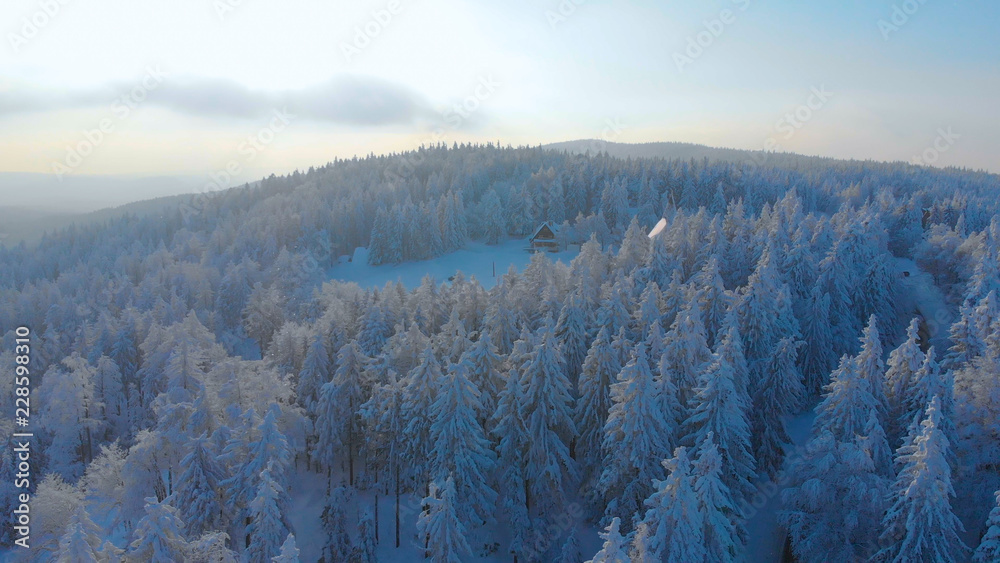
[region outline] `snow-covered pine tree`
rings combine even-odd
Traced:
[[[250,563],[267,563],[280,552],[283,541],[288,535],[283,516],[283,499],[285,492],[283,488],[271,474],[277,469],[275,464],[272,460],[260,475],[260,485],[257,491],[257,496],[250,502],[249,511],[251,521],[247,531],[251,539],[246,552]]]
[[[805,344],[799,356],[799,365],[803,375],[805,390],[810,397],[818,396],[828,381],[828,377],[835,365],[836,359],[834,353],[829,319],[830,309],[830,298],[818,286],[814,286],[809,296],[803,305],[804,309],[801,325]]]
[[[742,548],[745,533],[742,529],[742,518],[730,490],[723,481],[724,470],[722,457],[715,442],[713,433],[709,431],[698,446],[698,456],[694,466],[694,492],[698,499],[704,520],[704,539],[707,551],[706,561],[714,561],[723,562],[736,560]]]
[[[505,378],[503,374],[503,359],[498,353],[488,332],[482,332],[478,339],[462,357],[461,361],[469,364],[470,368],[469,378],[480,392],[481,411],[478,413],[480,422],[486,431],[488,422],[496,410],[496,405],[499,394],[505,382]]]
[[[887,431],[894,437],[893,444],[905,429],[906,425],[900,426],[899,421],[912,418],[904,415],[904,403],[907,391],[911,388],[914,376],[925,360],[925,356],[919,345],[919,318],[913,318],[906,331],[906,340],[890,353],[887,363],[887,369],[885,374],[887,398],[890,406],[890,413]]]
[[[137,524],[132,533],[133,540],[130,544],[127,554],[127,561],[184,561],[187,544],[184,535],[184,522],[180,519],[177,509],[171,505],[172,497],[159,501],[154,497],[146,498],[145,515]]]
[[[328,554],[331,561],[348,561],[353,553],[353,545],[349,531],[346,513],[347,507],[353,499],[352,490],[347,487],[340,486],[333,489],[330,493],[321,516],[321,523],[325,538],[323,553],[325,559]]]
[[[604,429],[603,449],[604,453],[603,471],[597,485],[607,503],[606,516],[630,519],[641,510],[643,501],[652,493],[652,483],[663,476],[660,461],[669,453],[669,428],[660,409],[655,383],[649,367],[644,344],[639,344],[635,349],[631,360],[621,371],[611,389],[612,403]]]
[[[405,421],[405,434],[406,440],[402,458],[404,459],[410,475],[416,483],[427,482],[425,478],[431,471],[429,455],[432,447],[430,440],[432,406],[437,396],[437,391],[442,379],[442,373],[440,364],[434,355],[432,348],[428,346],[421,355],[419,365],[408,374],[403,393],[402,413]]]
[[[732,325],[707,368],[699,377],[699,383],[693,401],[692,413],[684,425],[686,436],[682,441],[686,445],[695,446],[700,452],[710,433],[721,458],[721,479],[732,495],[735,503],[748,498],[753,489],[752,482],[756,474],[756,463],[752,453],[748,414],[750,404],[738,388],[736,369],[732,363],[731,357],[740,358],[737,328]],[[739,518],[734,518],[734,524],[738,524]],[[727,349],[734,351],[727,353]]]
[[[449,476],[442,487],[433,482],[429,487],[430,494],[423,501],[423,510],[418,517],[417,532],[425,551],[425,557],[434,563],[461,563],[462,558],[470,554],[471,549],[465,536],[467,531],[458,517],[455,484]]]
[[[495,190],[490,189],[482,202],[482,218],[484,222],[482,227],[486,242],[490,245],[495,245],[502,241],[506,236],[506,227],[505,214],[500,199]]]
[[[996,504],[990,512],[986,525],[986,531],[981,540],[974,554],[973,559],[973,563],[994,563],[1000,560],[1000,490],[993,494],[996,500]]]
[[[570,387],[564,371],[562,355],[552,329],[550,318],[546,326],[542,327],[539,343],[532,356],[525,366],[520,382],[524,392],[524,401],[519,410],[527,428],[526,475],[529,507],[536,502],[540,513],[545,514],[562,506],[564,485],[576,475],[575,462],[570,458],[568,444],[577,435],[572,418]]]
[[[807,446],[805,457],[798,460],[792,467],[790,484],[782,493],[783,510],[779,514],[779,523],[788,529],[793,553],[802,562],[851,561],[867,560],[877,546],[879,523],[884,510],[885,480],[879,475],[871,458],[859,444],[863,437],[850,437],[845,441],[838,441],[828,430],[820,430]]]
[[[587,324],[587,313],[582,296],[577,292],[572,292],[559,314],[555,329],[565,360],[566,374],[571,384],[575,385],[578,380],[588,351]]]
[[[717,255],[711,255],[703,267],[694,277],[695,286],[699,288],[696,297],[700,307],[706,330],[706,337],[709,345],[714,346],[719,337],[719,333],[723,328],[733,300],[732,293],[726,290],[720,271],[719,262]]]
[[[102,530],[91,520],[84,503],[80,503],[71,517],[64,533],[59,541],[58,550],[55,554],[55,561],[62,563],[97,563],[102,560],[100,552]]]
[[[691,301],[677,316],[670,330],[664,338],[664,357],[668,360],[660,374],[669,375],[678,392],[678,399],[681,409],[679,421],[686,420],[697,383],[698,376],[704,369],[711,356],[711,352],[708,346],[704,327],[702,323],[700,310],[696,301]]]
[[[612,348],[607,328],[602,327],[587,354],[578,384],[578,398],[576,405],[574,420],[579,434],[575,447],[576,459],[586,468],[595,465],[603,456],[601,449],[604,435],[603,428],[611,405],[610,388],[621,369],[620,360]]]
[[[953,513],[950,498],[954,496],[948,459],[950,446],[941,428],[942,424],[941,403],[935,396],[925,410],[925,415],[919,427],[912,427],[916,433],[910,442],[912,446],[899,449],[897,463],[902,467],[889,496],[890,506],[884,517],[880,542],[883,547],[875,556],[876,561],[902,562],[907,561],[928,561],[951,562],[962,559],[968,550],[960,536],[964,529],[962,523]]]
[[[204,434],[189,442],[187,454],[183,457],[179,468],[180,472],[176,487],[177,502],[182,519],[187,523],[187,530],[194,538],[204,532],[220,528],[223,520],[223,500],[220,494],[220,484],[225,477],[224,471]]]
[[[801,342],[787,337],[778,342],[768,362],[764,380],[760,384],[753,400],[751,423],[751,432],[753,447],[758,467],[773,477],[780,467],[784,457],[784,445],[790,442],[785,426],[784,417],[797,411],[803,392],[801,378],[796,365],[796,359]]]
[[[883,359],[883,349],[879,332],[879,321],[875,315],[871,315],[860,339],[861,349],[856,358],[857,366],[860,375],[868,380],[870,391],[876,403],[880,421],[884,428],[888,425],[889,415],[889,404],[886,389],[886,369]]]
[[[685,447],[677,447],[673,458],[662,461],[667,473],[666,479],[653,481],[654,492],[644,503],[648,509],[638,522],[633,537],[633,552],[639,561],[704,561],[708,555],[704,538],[705,520],[695,491],[692,465]]]
[[[356,559],[361,563],[377,563],[376,546],[376,525],[372,512],[365,508],[360,514],[357,527],[359,541],[356,552]]]
[[[528,440],[528,431],[524,421],[521,417],[520,408],[524,401],[523,390],[516,372],[510,371],[505,386],[499,397],[497,410],[492,420],[494,441],[497,445],[499,488],[501,509],[507,516],[512,528],[510,551],[516,557],[528,548],[526,541],[530,523],[526,505],[525,471],[526,467],[526,444]]]
[[[604,541],[602,547],[593,558],[585,563],[630,563],[631,559],[628,553],[628,538],[622,536],[619,530],[620,526],[620,519],[615,517],[599,535]]]
[[[479,392],[469,379],[469,364],[461,362],[449,366],[448,373],[442,378],[437,397],[431,408],[432,423],[430,429],[432,474],[440,480],[449,479],[453,481],[455,489],[455,508],[460,518],[469,529],[493,520],[493,514],[497,493],[490,485],[490,475],[495,462],[495,457],[477,417],[482,408],[479,399]]]
[[[554,563],[582,563],[583,559],[580,543],[577,534],[577,529],[573,527],[563,544],[558,558]]]
[[[851,441],[857,435],[862,435],[872,412],[877,413],[878,404],[871,392],[868,379],[860,373],[856,358],[845,356],[841,360],[839,367],[831,375],[831,382],[826,386],[824,397],[816,409],[817,416],[813,425],[813,434],[818,435],[823,432],[830,432],[836,441],[843,442]]]
[[[299,374],[296,390],[296,396],[299,403],[309,413],[315,415],[315,408],[320,388],[331,379],[330,356],[325,344],[326,340],[322,334],[317,334],[313,338],[304,360],[302,369]]]
[[[271,559],[271,563],[300,563],[299,554],[299,549],[296,544],[295,536],[290,532],[281,546],[279,553]]]

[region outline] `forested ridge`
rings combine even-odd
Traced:
[[[519,561],[730,561],[748,557],[746,521],[752,501],[772,479],[781,483],[779,521],[801,561],[996,561],[1000,554],[1000,321],[1000,177],[982,172],[853,161],[740,162],[630,158],[489,145],[440,145],[398,154],[341,160],[240,188],[170,200],[157,212],[47,234],[38,245],[0,248],[0,324],[5,332],[0,362],[14,366],[14,327],[30,327],[33,418],[31,561],[296,561],[305,534],[318,533],[325,561],[376,561],[376,553],[421,554],[434,561],[463,561],[480,556]],[[523,271],[511,270],[489,291],[465,276],[371,289],[329,278],[339,258],[366,246],[371,265],[434,259],[476,240],[493,244],[530,235],[544,220],[558,227],[559,243],[582,245],[569,265],[536,253]],[[305,473],[320,475],[325,508],[314,528],[295,530],[289,515],[293,481]],[[902,282],[899,260],[912,260],[942,292],[955,323],[920,316],[919,300]],[[788,417],[814,407],[816,415],[805,450],[789,456]],[[0,451],[0,502],[9,515],[16,506],[12,446]],[[378,516],[372,494],[416,509]],[[582,552],[580,534],[600,531],[600,552]],[[930,346],[927,333],[947,334],[947,348]],[[645,235],[662,216],[668,225],[656,238]],[[8,436],[16,431],[11,411],[0,422]],[[8,521],[0,538],[9,547],[16,536]],[[5,377],[0,386],[13,397],[13,378]],[[566,526],[567,513],[583,524]]]

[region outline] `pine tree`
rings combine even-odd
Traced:
[[[631,560],[628,554],[627,542],[627,538],[622,536],[619,531],[620,524],[620,520],[616,516],[599,536],[604,540],[603,546],[594,557],[585,563],[630,563]]]
[[[271,559],[271,563],[300,563],[299,554],[299,550],[297,546],[294,534],[289,533],[285,540],[282,544],[279,553]]]
[[[395,548],[400,546],[400,528],[401,524],[400,511],[401,482],[403,475],[402,456],[406,448],[405,423],[402,412],[403,392],[403,383],[394,370],[390,370],[385,384],[376,385],[371,398],[362,407],[360,411],[367,432],[366,439],[368,448],[374,452],[380,452],[384,463],[386,489],[391,486],[395,497]],[[376,479],[381,480],[377,474]]]
[[[899,426],[900,420],[913,418],[904,414],[904,405],[908,391],[912,387],[914,376],[924,362],[925,356],[919,346],[918,338],[919,318],[914,318],[910,323],[906,332],[906,340],[890,353],[887,363],[887,370],[885,374],[887,390],[887,395],[890,405],[889,431],[896,437],[907,425]]]
[[[735,502],[747,499],[753,490],[752,482],[756,475],[754,458],[751,452],[751,442],[748,415],[749,404],[744,394],[739,392],[736,370],[726,351],[731,342],[738,346],[736,328],[732,325],[732,330],[721,343],[709,366],[699,377],[699,383],[693,402],[692,414],[685,423],[686,437],[683,442],[701,449],[711,435],[721,458],[722,470],[721,477],[725,486],[731,493]],[[741,537],[743,532],[737,527]]]
[[[582,297],[575,291],[569,298],[560,312],[555,331],[565,358],[566,374],[572,385],[577,382],[588,351],[588,343],[586,329],[587,320],[585,307]]]
[[[247,551],[249,555],[249,561],[253,563],[265,563],[270,562],[272,557],[280,552],[283,539],[287,537],[288,531],[283,522],[283,515],[282,498],[284,494],[284,488],[271,476],[276,466],[272,460],[260,475],[260,484],[256,496],[250,504],[249,511],[251,518],[251,523],[247,530],[251,539]]]
[[[456,507],[456,494],[453,480],[449,477],[441,488],[435,482],[430,485],[430,494],[422,500],[424,508],[417,521],[417,532],[425,547],[425,557],[434,563],[460,563],[463,556],[470,554],[471,550],[465,537],[466,531],[458,517]]]
[[[740,515],[730,490],[723,481],[723,460],[716,444],[712,432],[708,432],[698,447],[698,457],[694,467],[694,492],[698,499],[704,519],[704,537],[708,554],[706,561],[734,561],[742,548]]]
[[[559,557],[555,563],[580,563],[583,561],[580,543],[577,534],[577,528],[572,528],[561,548]]]
[[[816,285],[813,289],[804,306],[805,310],[802,321],[803,340],[806,343],[799,357],[799,365],[803,375],[805,390],[808,395],[814,397],[820,394],[824,385],[828,382],[828,377],[835,365],[836,357],[833,351],[833,336],[830,329],[830,298]]]
[[[875,556],[878,561],[902,562],[907,561],[932,561],[951,562],[962,558],[968,549],[958,535],[965,531],[962,524],[952,511],[950,497],[954,496],[951,480],[951,471],[948,462],[950,444],[940,429],[942,425],[941,403],[939,397],[934,397],[926,409],[924,418],[911,440],[912,446],[899,449],[897,462],[902,468],[892,488],[891,505],[883,520],[883,530],[880,540],[884,548]]]
[[[443,378],[437,397],[432,406],[432,422],[430,430],[432,467],[432,474],[438,478],[452,480],[455,488],[456,509],[460,518],[468,527],[492,521],[497,494],[489,484],[489,476],[495,463],[495,458],[477,417],[482,408],[479,399],[479,392],[468,378],[469,365],[463,362],[449,366],[448,374]]]
[[[496,410],[496,404],[501,389],[505,382],[503,371],[503,359],[498,353],[488,332],[483,332],[478,339],[462,357],[461,361],[469,364],[470,368],[469,378],[480,392],[481,410],[478,414],[481,423],[486,430],[486,423]]]
[[[60,563],[97,563],[102,560],[100,554],[101,538],[100,540],[101,530],[91,519],[84,504],[80,503],[71,517],[64,533],[59,541],[58,550],[55,555],[55,560]]]
[[[512,528],[510,551],[516,558],[528,549],[526,544],[529,522],[525,483],[527,428],[519,410],[524,401],[523,390],[516,373],[512,371],[508,376],[505,387],[500,395],[496,412],[492,421],[494,438],[497,445],[501,509],[507,516]]]
[[[562,505],[564,483],[576,475],[575,464],[569,455],[568,442],[575,437],[576,432],[571,413],[571,397],[569,393],[569,383],[564,374],[563,359],[554,335],[550,328],[543,326],[540,341],[532,357],[525,366],[520,385],[524,388],[524,402],[519,409],[527,427],[526,480],[530,496],[529,503],[537,499],[542,513]]]
[[[883,351],[878,326],[878,318],[872,314],[860,340],[862,345],[861,350],[856,358],[859,374],[868,380],[871,393],[875,400],[878,411],[880,422],[884,427],[888,424],[889,404],[887,396],[885,379],[886,369],[883,359]]]
[[[686,417],[697,382],[698,375],[702,372],[711,356],[697,303],[692,302],[678,314],[664,341],[664,356],[667,360],[666,366],[661,367],[661,375],[669,375],[677,390],[681,411],[679,420],[683,421]]]
[[[359,541],[356,556],[360,563],[377,563],[376,548],[376,523],[370,510],[365,509],[359,518],[357,530]]]
[[[878,473],[872,459],[859,444],[861,436],[838,442],[828,430],[822,430],[809,442],[805,457],[798,460],[790,469],[791,483],[782,493],[783,510],[779,515],[779,524],[788,529],[793,552],[800,561],[811,562],[866,560],[876,546],[880,518],[884,510],[885,481]]]
[[[649,367],[644,344],[636,347],[632,359],[617,376],[617,382],[611,386],[611,397],[612,403],[604,429],[603,451],[604,455],[603,472],[598,483],[598,488],[604,496],[607,503],[606,516],[630,518],[640,510],[643,502],[652,492],[652,481],[662,477],[661,464],[656,460],[662,460],[669,451],[668,434],[669,428],[660,410],[656,387]]]
[[[353,546],[348,528],[346,510],[352,499],[351,490],[343,486],[333,488],[328,498],[321,517],[322,528],[325,536],[324,557],[328,554],[331,561],[348,561],[353,554]]]
[[[611,347],[607,329],[602,327],[588,351],[578,383],[578,398],[574,418],[579,434],[576,444],[576,456],[584,467],[590,467],[602,458],[601,447],[604,434],[603,428],[611,405],[610,388],[614,380],[621,369],[620,360]]]
[[[836,441],[843,442],[850,441],[857,435],[862,435],[872,412],[877,413],[877,404],[871,392],[868,379],[862,376],[858,368],[857,359],[845,355],[841,360],[840,366],[832,374],[823,399],[816,409],[817,414],[812,433],[817,435],[823,432],[830,432]]]
[[[648,509],[638,523],[634,537],[634,551],[639,561],[704,561],[707,556],[704,534],[705,521],[695,492],[692,466],[685,447],[677,447],[672,459],[662,462],[668,474],[666,480],[654,480],[654,493],[644,502]]]
[[[973,559],[974,563],[989,563],[1000,561],[1000,491],[997,491],[994,495],[998,504],[991,511],[986,524],[987,528],[986,532],[982,538],[978,547],[975,552]]]
[[[801,343],[790,338],[783,338],[777,345],[765,371],[765,379],[760,385],[753,401],[753,414],[751,426],[754,452],[760,469],[764,470],[769,476],[774,476],[780,467],[784,456],[783,448],[790,440],[785,428],[784,417],[796,411],[802,395],[801,377],[796,366],[796,357]]]
[[[224,478],[224,471],[214,453],[210,451],[207,438],[203,435],[189,442],[189,453],[181,460],[179,477],[177,485],[177,502],[181,516],[186,523],[188,532],[193,536],[197,536],[204,532],[220,528],[223,516],[223,500],[219,492],[221,483]]]
[[[495,245],[505,238],[506,234],[505,216],[503,210],[502,205],[496,191],[491,189],[484,198],[482,203],[484,224],[482,228],[486,242],[490,245]]]
[[[406,424],[404,433],[407,438],[403,455],[409,468],[411,476],[419,483],[431,472],[429,455],[432,447],[430,440],[432,406],[436,399],[438,387],[442,379],[441,367],[434,355],[432,349],[429,345],[421,355],[419,364],[408,375],[403,394],[402,414]]]
[[[173,500],[170,496],[162,501],[157,501],[155,497],[146,498],[145,515],[137,524],[132,534],[134,539],[131,543],[127,555],[127,561],[183,561],[187,543],[184,538],[184,522],[180,519],[177,509],[169,504]]]
[[[314,337],[305,357],[302,369],[299,374],[296,391],[296,396],[299,402],[309,413],[314,414],[320,389],[331,378],[330,359],[323,335],[319,334]]]

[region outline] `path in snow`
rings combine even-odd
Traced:
[[[913,260],[902,258],[895,258],[895,268],[905,293],[902,297],[904,306],[909,306],[910,310],[917,311],[923,316],[930,336],[930,343],[935,348],[939,360],[948,348],[948,337],[950,328],[953,322],[953,317],[944,295],[935,284],[932,275],[922,270]],[[909,272],[909,276],[904,276],[903,272]]]
[[[745,560],[751,563],[773,563],[781,561],[785,536],[777,521],[777,515],[781,507],[781,491],[787,486],[791,476],[790,468],[801,456],[806,444],[811,436],[811,430],[815,416],[814,409],[816,405],[811,405],[808,409],[796,415],[785,418],[786,428],[793,445],[786,447],[786,458],[781,469],[774,479],[769,481],[759,480],[756,484],[756,493],[747,508],[748,518],[746,524],[748,540],[744,554]]]
[[[328,271],[328,277],[347,282],[355,282],[366,288],[381,288],[388,282],[400,281],[408,290],[418,287],[425,275],[431,275],[439,284],[460,270],[467,278],[474,276],[486,290],[495,286],[499,277],[503,276],[512,264],[521,272],[530,261],[532,253],[525,249],[526,243],[524,239],[510,239],[498,245],[490,246],[478,241],[469,241],[463,249],[429,260],[404,262],[397,265],[370,266],[366,262],[367,254],[365,249],[358,248],[352,262],[335,266]],[[578,253],[578,249],[546,254],[553,261],[570,262]]]

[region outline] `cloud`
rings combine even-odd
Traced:
[[[322,84],[302,89],[279,91],[253,90],[233,81],[221,79],[188,78],[168,79],[151,93],[143,105],[159,106],[183,115],[224,119],[241,118],[254,118],[268,115],[275,108],[286,108],[300,119],[355,126],[407,125],[436,120],[440,116],[423,96],[404,86],[377,78],[347,75],[338,77]],[[133,85],[119,84],[92,90],[63,93],[27,88],[0,90],[0,118],[27,113],[109,106],[118,96],[127,95]]]

